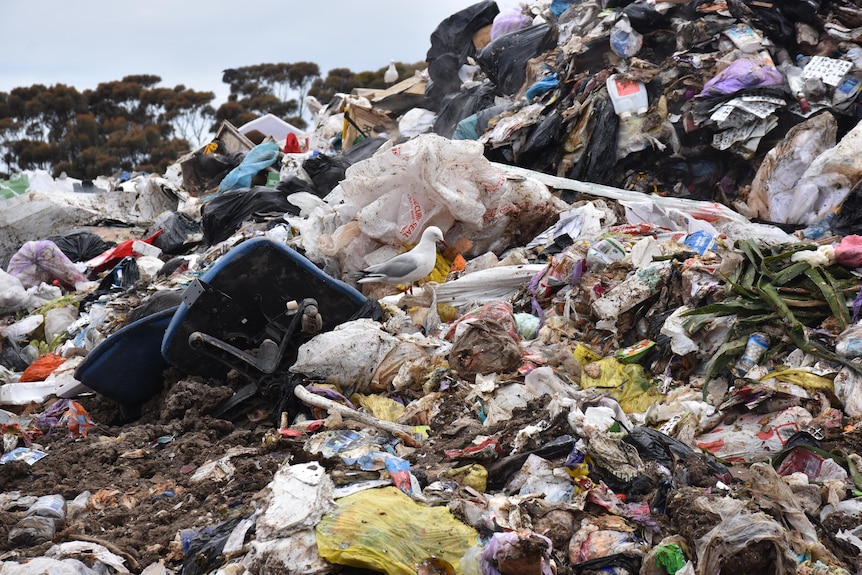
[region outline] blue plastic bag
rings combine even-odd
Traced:
[[[536,97],[556,87],[559,83],[558,78],[556,73],[553,73],[536,82],[529,87],[526,92],[525,95],[528,102],[532,101]]]
[[[218,192],[221,193],[235,189],[251,187],[251,183],[254,176],[262,170],[267,168],[276,162],[279,156],[280,149],[278,143],[274,142],[265,142],[256,146],[249,151],[238,166],[232,170],[224,177],[219,186]]]

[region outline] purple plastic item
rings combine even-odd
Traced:
[[[43,283],[52,284],[56,281],[65,289],[74,291],[76,282],[87,280],[78,270],[73,263],[60,249],[54,242],[47,240],[27,241],[10,260],[7,269],[8,273],[18,278],[25,288],[35,287]]]
[[[774,66],[764,61],[745,59],[740,59],[733,62],[704,85],[699,97],[713,97],[732,94],[742,90],[782,85],[784,81],[783,74]]]
[[[532,19],[524,14],[520,9],[514,8],[499,13],[494,19],[491,27],[490,34],[491,42],[501,36],[524,29],[532,24]]]

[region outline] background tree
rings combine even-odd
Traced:
[[[190,147],[190,142],[200,143],[215,113],[210,103],[214,98],[213,92],[197,92],[181,85],[173,88],[158,87],[160,77],[151,75],[125,76],[121,81],[100,83],[96,89],[80,93],[73,88],[60,84],[49,88],[42,85],[14,89],[9,93],[0,93],[0,150],[7,173],[31,169],[49,169],[55,177],[64,171],[72,177],[89,179],[122,171],[163,171]]]
[[[301,129],[307,128],[307,123],[302,117],[301,102],[289,97],[295,91],[304,96],[313,79],[319,75],[319,67],[315,64],[307,62],[292,63],[261,64],[225,70],[223,74],[222,81],[230,86],[230,94],[227,102],[216,111],[216,119],[219,125],[224,119],[238,126],[264,115],[272,114]]]
[[[303,116],[305,99],[314,80],[320,77],[320,71],[319,67],[316,63],[306,62],[300,62],[288,65],[287,76],[288,82],[291,88],[297,92],[299,105],[298,114],[301,118]]]
[[[78,91],[61,83],[50,87],[40,84],[0,93],[0,167],[6,171],[2,176],[29,169],[49,169],[55,177],[64,171],[71,177],[86,179],[128,171],[162,172],[186,152],[203,144],[208,132],[212,134],[225,119],[238,127],[269,112],[301,129],[306,129],[304,97],[311,94],[327,104],[337,92],[348,93],[357,87],[385,89],[384,74],[388,65],[377,70],[355,73],[346,68],[332,69],[321,79],[318,64],[310,62],[291,63],[270,63],[225,70],[222,81],[230,85],[229,100],[214,110],[212,92],[198,92],[183,85],[163,87],[159,76],[140,74],[98,84],[95,90]],[[424,69],[425,62],[413,64],[396,63],[401,80],[409,77],[418,69]]]
[[[164,119],[170,123],[174,130],[174,135],[191,143],[195,149],[204,143],[205,135],[209,130],[215,117],[215,110],[210,104],[215,96],[213,92],[197,92],[179,85],[164,100],[165,115]]]
[[[348,93],[359,85],[356,74],[347,68],[334,68],[329,71],[324,79],[319,78],[313,81],[312,85],[309,91],[309,95],[313,96],[323,104],[326,105],[338,93]]]

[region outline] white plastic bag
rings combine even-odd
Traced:
[[[417,242],[419,236],[428,225],[435,225],[447,231],[457,218],[479,226],[485,211],[483,200],[501,190],[505,181],[504,176],[484,158],[484,145],[473,141],[452,141],[434,134],[425,134],[350,166],[341,184],[345,204],[353,205],[358,209],[357,216],[362,232],[379,241],[393,245]]]
[[[835,377],[833,382],[835,395],[843,404],[844,411],[848,416],[853,417],[862,416],[862,376],[847,367],[843,367]]]
[[[413,108],[404,114],[399,121],[398,126],[399,132],[401,136],[412,137],[431,131],[434,125],[436,119],[436,115],[433,111],[421,108]]]
[[[25,308],[29,299],[28,295],[21,281],[16,277],[0,269],[0,313],[5,314],[11,313]]]
[[[348,397],[356,392],[363,393],[370,384],[378,366],[386,356],[399,342],[397,338],[383,331],[379,323],[369,319],[359,319],[339,325],[332,331],[319,334],[301,346],[298,351],[297,361],[289,368],[291,372],[322,377],[329,383],[338,385],[344,395]]]
[[[793,178],[791,173],[784,176],[784,188],[778,189],[780,173],[775,173],[769,183],[769,207],[771,221],[801,224],[810,224],[820,221],[842,203],[854,185],[862,176],[862,159],[858,152],[862,143],[862,124],[858,124],[834,146],[825,150],[814,158],[798,158],[797,161],[802,162],[807,166],[799,178]],[[823,137],[819,133],[814,137]]]

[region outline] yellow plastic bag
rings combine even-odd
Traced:
[[[650,382],[642,365],[636,364],[623,364],[611,356],[588,364],[582,373],[580,385],[582,389],[593,388],[599,388],[606,389],[609,395],[618,401],[624,412],[629,413],[642,413],[660,397]]]
[[[430,557],[446,562],[460,575],[460,560],[467,550],[477,543],[477,531],[455,519],[447,507],[429,507],[418,504],[394,486],[367,490],[336,500],[336,509],[324,516],[315,529],[319,555],[331,563],[368,569],[393,575],[415,575],[419,564]]]
[[[573,353],[576,360],[582,365],[586,365],[603,359],[602,356],[593,351],[581,342],[576,347]]]
[[[365,395],[357,393],[350,397],[351,402],[357,403],[376,418],[387,421],[394,422],[398,420],[403,414],[405,409],[404,405],[390,398],[378,395]]]

